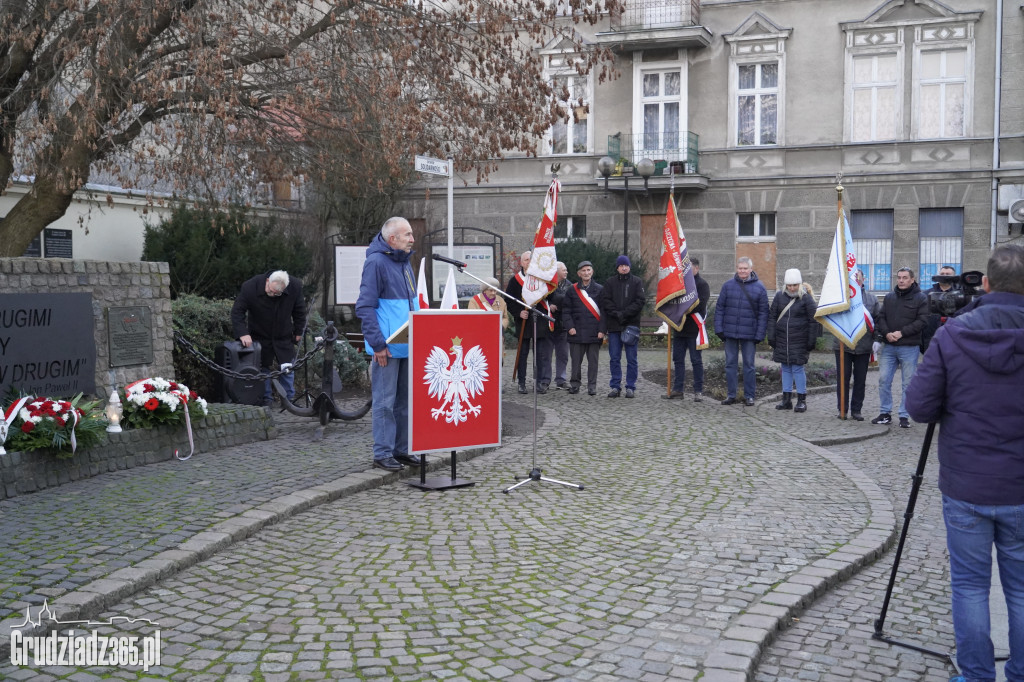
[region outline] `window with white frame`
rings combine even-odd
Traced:
[[[776,235],[776,215],[772,213],[739,213],[737,217],[737,238],[741,241],[753,241],[774,240]]]
[[[850,212],[851,235],[858,268],[866,275],[865,287],[872,292],[888,291],[892,286],[892,248],[894,225],[894,214],[892,210],[860,210]]]
[[[590,100],[589,77],[579,75],[574,72],[550,76],[553,93],[564,118],[552,125],[548,137],[548,149],[551,154],[585,154],[591,152],[590,111]]]
[[[773,145],[778,143],[779,65],[777,61],[765,63],[745,64],[738,65],[736,94],[737,128],[737,145]]]
[[[918,59],[917,88],[918,138],[940,138],[963,137],[966,133],[968,78],[967,65],[969,51],[965,48],[954,49],[920,50]]]
[[[554,227],[554,239],[556,243],[566,241],[571,239],[586,240],[586,215],[561,215],[557,217]]]
[[[854,142],[890,140],[898,138],[902,93],[901,76],[902,61],[898,52],[854,55],[851,60],[851,76],[849,85],[851,102],[850,140]]]
[[[672,151],[680,149],[680,127],[682,104],[682,75],[679,67],[666,70],[642,70],[641,75],[642,140],[641,145],[643,150],[648,153],[667,150]],[[664,153],[656,155],[664,158]]]
[[[963,208],[941,208],[939,209],[921,209],[919,215],[920,270],[919,279],[922,289],[930,286],[932,276],[938,274],[938,270],[944,265],[953,267],[959,273],[962,255],[963,229]]]

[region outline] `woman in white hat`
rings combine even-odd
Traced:
[[[785,272],[784,290],[777,293],[770,307],[766,338],[773,349],[773,360],[781,364],[783,400],[775,406],[779,410],[792,409],[796,412],[806,412],[806,379],[805,368],[810,352],[815,346],[820,327],[813,317],[817,307],[813,295],[804,289],[801,272],[797,269],[790,269]],[[795,408],[792,401],[794,386],[797,397]]]

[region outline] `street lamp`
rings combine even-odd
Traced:
[[[623,251],[624,255],[628,253],[628,243],[629,239],[628,222],[629,176],[623,174],[624,184],[624,215],[623,230],[624,234]],[[647,157],[637,162],[636,169],[644,181],[644,192],[648,192],[648,182],[655,169],[655,163]],[[605,182],[605,193],[608,189],[608,180],[615,166],[615,160],[608,156],[604,156],[598,162],[598,169]]]

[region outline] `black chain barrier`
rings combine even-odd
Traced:
[[[286,370],[275,370],[267,372],[255,373],[250,372],[244,373],[237,372],[219,365],[215,362],[202,354],[180,331],[174,329],[174,340],[206,367],[227,377],[247,381],[274,379],[288,373],[294,373],[308,362],[329,343],[333,343],[339,338],[338,330],[332,325],[328,325],[324,331],[324,335],[312,349],[294,363]]]

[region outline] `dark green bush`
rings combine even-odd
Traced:
[[[594,266],[594,281],[602,284],[616,273],[615,261],[621,253],[620,248],[609,242],[586,241],[578,239],[572,239],[557,243],[556,250],[557,258],[565,264],[569,272],[569,279],[573,281],[577,280],[576,272],[578,263],[584,260],[589,260]],[[646,264],[637,253],[629,253],[629,257],[631,261],[631,273],[643,280],[647,291],[652,287],[647,278]]]
[[[142,260],[167,262],[170,267],[170,285],[172,297],[191,294],[214,299],[235,297],[242,283],[255,275],[282,268],[300,279],[312,270],[312,252],[302,234],[287,235],[271,221],[250,215],[243,209],[236,207],[223,211],[204,206],[196,208],[181,205],[155,225],[146,225]]]

